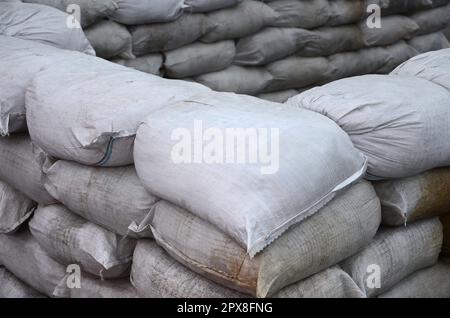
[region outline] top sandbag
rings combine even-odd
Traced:
[[[450,49],[445,49],[437,51],[429,52],[417,56],[405,62],[396,68],[391,74],[400,75],[406,75],[419,77],[430,81],[450,90]]]
[[[232,237],[253,256],[282,234],[290,227],[316,212],[333,198],[336,193],[360,178],[366,167],[366,160],[353,146],[347,135],[336,125],[324,116],[247,96],[228,93],[211,93],[196,96],[160,109],[146,118],[137,133],[134,152],[136,170],[145,188],[152,193],[190,211],[199,217],[213,224]]]
[[[76,24],[72,25],[70,16],[56,9],[46,6],[34,4],[12,3],[0,3],[0,35],[11,36],[26,40],[30,40],[53,46],[58,48],[83,52],[91,55],[95,55],[95,51],[89,43],[84,34],[80,26]]]
[[[367,177],[371,179],[383,179],[409,177],[433,168],[450,165],[450,96],[448,91],[428,81],[418,78],[406,76],[367,75],[340,80],[305,92],[288,100],[288,104],[314,111],[327,116],[339,124],[350,136],[355,146],[369,158],[368,172]]]
[[[27,123],[32,140],[47,153],[56,158],[69,160],[88,165],[121,166],[133,163],[132,151],[135,133],[141,120],[153,112],[170,104],[202,92],[209,92],[209,89],[199,84],[182,81],[167,80],[159,77],[144,73],[91,56],[69,52],[52,65],[46,65],[35,77],[28,89],[26,97]]]

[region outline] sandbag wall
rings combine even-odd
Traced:
[[[447,0],[405,1],[353,0],[322,0],[228,1],[185,1],[179,0],[165,1],[120,1],[104,0],[97,5],[111,10],[95,8],[83,1],[71,1],[81,5],[82,21],[87,36],[99,56],[136,69],[170,78],[199,82],[215,90],[253,95],[273,101],[281,102],[307,88],[342,78],[371,73],[388,73],[401,63],[419,53],[448,47],[449,43],[441,32],[450,22],[450,7]],[[382,18],[380,28],[371,28],[374,21],[367,11],[369,6],[374,4],[381,7]],[[65,8],[66,1],[25,0]],[[92,15],[99,19],[108,17],[96,22]]]

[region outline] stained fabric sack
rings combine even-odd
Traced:
[[[146,118],[139,128],[134,149],[135,166],[139,177],[148,191],[191,212],[216,226],[233,238],[253,256],[293,225],[312,215],[332,199],[336,193],[359,179],[366,169],[366,159],[353,146],[347,135],[331,121],[312,112],[304,111],[248,96],[224,93],[213,93],[200,95],[164,108]],[[195,139],[199,131],[203,134],[203,126],[207,134],[211,133],[208,127],[214,127],[213,141],[220,134],[227,134],[228,145],[206,144],[207,149],[214,147],[217,151],[211,157],[198,150],[194,161],[183,149],[195,129]],[[256,142],[263,144],[269,158],[265,160],[253,159],[264,155],[252,154],[253,150],[243,149],[237,157],[234,148],[236,132],[238,140],[250,138],[249,143]],[[251,131],[264,127],[261,137],[252,137]],[[320,181],[320,187],[310,187],[311,182]],[[227,127],[239,127],[238,131],[231,130]],[[248,151],[250,159],[242,158]],[[228,193],[227,198],[222,197],[224,192]]]
[[[110,278],[125,277],[129,272],[133,252],[136,244],[136,240],[124,238],[106,230],[99,226],[89,222],[71,212],[62,205],[51,205],[46,207],[39,206],[36,210],[33,217],[29,223],[31,233],[46,252],[58,262],[65,265],[75,264],[79,264],[84,271],[103,278]]]
[[[332,70],[327,59],[323,57],[315,57],[311,58],[291,56],[282,60],[277,61],[266,66],[267,71],[271,74],[272,78],[269,84],[265,89],[266,92],[281,90],[286,89],[307,87],[316,84],[329,80],[332,75]]]
[[[440,262],[432,267],[420,270],[404,279],[390,290],[378,297],[382,298],[450,298],[450,265],[445,264]]]
[[[198,84],[164,79],[121,66],[101,59],[79,54],[73,54],[56,64],[44,68],[34,79],[28,89],[26,98],[28,126],[33,142],[54,158],[74,161],[88,165],[121,166],[133,163],[132,148],[137,127],[143,118],[156,110],[169,104],[209,90],[205,87]]]
[[[269,101],[274,102],[283,103],[289,99],[290,98],[299,94],[299,91],[294,89],[287,89],[289,90],[275,91],[277,92],[259,94],[258,97],[259,98]]]
[[[449,90],[450,90],[450,49],[444,49],[439,51],[422,54],[413,58],[396,68],[392,73],[396,75],[415,76],[428,80]]]
[[[364,3],[365,0],[330,0],[329,2],[331,10],[330,20],[326,24],[330,26],[335,26],[351,24],[357,22],[362,19],[365,15],[366,9],[367,8]]]
[[[41,247],[28,230],[19,232],[14,235],[8,235],[0,234],[0,264],[2,264],[16,277],[37,291],[47,296],[53,296],[54,292],[62,284],[67,283],[64,279],[66,272],[66,268],[52,259]]]
[[[214,26],[206,24],[205,15],[201,14],[183,14],[180,18],[173,22],[167,23],[150,24],[142,25],[130,28],[133,41],[133,51],[136,56],[165,51],[175,49],[194,42],[213,28]]]
[[[175,50],[169,51],[164,53],[165,57],[164,66],[167,77],[172,78],[183,78],[218,71],[226,68],[232,64],[235,54],[235,42],[230,40],[228,41],[223,41],[210,44],[198,43],[191,44]]]
[[[375,188],[380,199],[383,207],[382,211],[383,215],[383,224],[391,226],[398,226],[413,222],[422,219],[441,215],[450,212],[450,168],[441,168],[426,172],[420,175],[408,178],[389,181],[383,181],[374,183]]]
[[[408,44],[418,51],[420,53],[425,53],[431,51],[433,51],[450,48],[450,44],[446,37],[440,32],[436,32],[438,33],[434,33],[415,37],[408,41]]]
[[[278,14],[263,2],[246,0],[234,7],[227,8],[206,14],[206,22],[210,29],[200,40],[201,42],[210,43],[230,39],[241,38],[255,33],[264,27],[272,24],[278,18]]]
[[[95,55],[95,52],[89,43],[80,27],[69,27],[68,23],[70,16],[56,9],[46,6],[33,4],[13,3],[0,3],[0,35],[4,35],[37,42],[63,49],[78,51],[88,54]]]
[[[236,55],[234,63],[238,65],[246,65],[251,66],[264,65],[274,61],[276,61],[291,55],[302,48],[310,42],[317,40],[317,36],[311,31],[295,28],[265,28],[260,32],[241,39],[237,42],[236,49]]]
[[[130,59],[134,58],[132,51],[132,40],[131,35],[125,26],[123,26],[111,20],[102,20],[85,30],[86,36],[96,52],[97,56],[107,59],[115,57],[120,57]]]
[[[445,6],[429,10],[418,12],[408,17],[415,21],[419,27],[419,29],[416,35],[422,35],[440,31],[444,29],[449,26],[450,22],[450,5]]]
[[[361,31],[358,27],[353,25],[351,26],[327,27],[320,28],[312,32],[314,36],[304,47],[297,51],[297,55],[309,57],[326,56],[346,51],[355,51],[364,48],[364,44]]]
[[[206,12],[219,10],[225,8],[234,6],[243,1],[244,0],[185,0],[184,2],[187,7],[184,11],[193,12]]]
[[[378,5],[381,9],[382,16],[383,15],[400,14],[414,11],[424,9],[431,8],[433,5],[433,0],[365,0],[367,6],[374,4]]]
[[[14,276],[13,274],[3,267],[0,266],[0,298],[44,298],[43,295],[24,283]]]
[[[181,16],[183,12],[184,4],[184,0],[114,0],[118,7],[119,8],[110,15],[113,20],[126,25],[136,25],[153,23],[170,22],[175,20]]]
[[[98,21],[103,18],[106,18],[112,14],[118,7],[114,0],[47,0],[22,0],[22,2],[28,3],[32,3],[41,4],[53,7],[65,12],[71,13],[74,8],[72,5],[77,5],[80,9],[80,23],[83,28],[88,26]]]
[[[420,27],[415,21],[405,16],[396,15],[394,16],[382,17],[382,28],[370,28],[365,21],[360,22],[359,25],[365,45],[369,47],[374,46],[380,46],[393,44],[403,39],[408,39],[414,36]]]
[[[53,164],[47,164],[44,168],[45,177],[44,184],[49,193],[70,210],[83,218],[99,225],[119,235],[132,237],[151,236],[150,231],[147,227],[147,219],[151,210],[157,199],[145,190],[137,176],[133,166],[110,168],[89,167],[66,161],[58,161]]]
[[[383,293],[389,290],[404,278],[413,273],[419,270],[435,264],[438,259],[442,244],[442,225],[438,218],[434,218],[413,223],[406,227],[390,228],[382,228],[376,236],[372,243],[362,251],[341,263],[342,268],[347,272],[368,297],[374,297]],[[380,285],[377,286],[376,281],[372,281],[371,274],[375,273],[382,275],[379,278]]]
[[[223,70],[205,74],[195,77],[195,81],[204,85],[216,91],[227,92],[234,92],[240,94],[244,94],[255,95],[264,91],[264,90],[273,78],[270,73],[263,68],[259,67],[245,67],[234,65],[231,66]]]
[[[389,55],[389,59],[385,65],[377,70],[376,73],[381,74],[387,74],[393,71],[397,66],[415,56],[420,53],[418,51],[404,41],[401,41],[397,43],[384,48]]]
[[[33,212],[35,208],[36,204],[21,193],[0,180],[0,233],[3,234],[13,233],[30,217]]]
[[[372,179],[384,179],[410,177],[431,169],[450,165],[450,96],[447,90],[426,80],[407,76],[366,75],[333,82],[324,86],[312,89],[290,99],[287,103],[294,106],[314,111],[329,117],[341,126],[349,135],[355,146],[369,158],[369,163],[366,177]]]
[[[41,168],[41,162],[36,157],[33,151],[32,145],[27,135],[18,134],[13,136],[0,138],[0,179],[15,189],[19,189],[25,195],[32,200],[42,204],[50,204],[56,201],[45,189],[43,183],[43,174]]]
[[[445,257],[450,258],[450,213],[441,217],[441,221],[443,225],[444,231],[443,230],[444,236],[442,251],[442,256]]]
[[[253,259],[251,259],[244,249],[229,236],[216,227],[192,214],[165,201],[161,201],[156,205],[151,223],[155,239],[171,256],[195,272],[222,285],[253,296],[264,297],[272,296],[282,288],[323,270],[358,252],[371,242],[376,233],[381,220],[380,204],[372,187],[367,181],[353,186],[346,192],[338,196],[313,216],[294,226]]]
[[[135,69],[139,71],[154,75],[163,76],[163,69],[162,71],[163,63],[163,55],[158,53],[154,53],[152,54],[145,55],[132,59],[112,59],[111,61],[115,63]]]

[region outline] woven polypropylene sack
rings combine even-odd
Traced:
[[[43,298],[43,295],[24,283],[16,277],[10,272],[5,268],[0,266],[0,298]]]

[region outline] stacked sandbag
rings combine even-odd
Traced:
[[[441,221],[443,225],[444,231],[444,237],[442,251],[442,257],[450,261],[450,212],[447,213],[447,214],[441,217]]]
[[[0,298],[43,298],[44,296],[20,280],[16,277],[10,272],[6,269],[0,265]]]

